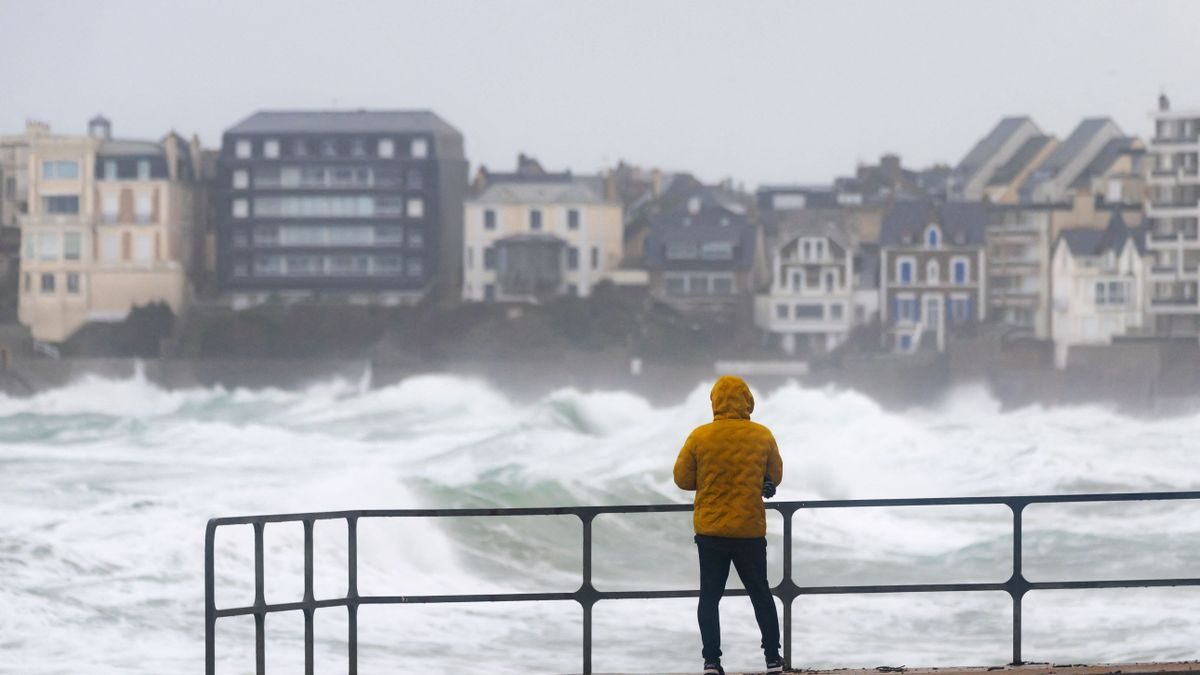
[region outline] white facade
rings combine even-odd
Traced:
[[[1061,369],[1067,367],[1071,346],[1111,344],[1113,337],[1140,330],[1146,319],[1147,295],[1146,285],[1148,258],[1143,256],[1132,238],[1126,238],[1119,251],[1109,249],[1095,255],[1076,254],[1063,238],[1056,245],[1052,263],[1053,305],[1052,337],[1054,342],[1056,366]]]
[[[1154,115],[1156,132],[1148,148],[1150,198],[1145,210],[1149,228],[1147,244],[1151,259],[1149,312],[1153,315],[1154,330],[1161,335],[1200,335],[1200,294],[1197,287],[1200,282],[1200,150],[1200,109],[1172,110],[1164,104]]]
[[[1050,338],[1050,251],[1051,214],[1049,210],[1009,208],[1002,207],[993,210],[990,225],[986,233],[988,264],[988,297],[989,313],[1003,323],[1023,330],[1038,340]]]
[[[542,246],[545,252],[556,250],[557,260],[549,263],[552,268],[539,270],[551,287],[549,294],[588,297],[597,283],[617,275],[623,252],[623,210],[619,201],[605,199],[579,180],[567,182],[529,183],[497,183],[464,204],[463,299],[467,301],[528,301],[536,298],[531,294],[506,288],[504,282],[505,266],[513,263],[505,258],[506,248],[522,244]]]
[[[859,314],[871,315],[856,308],[856,294],[853,287],[853,256],[843,241],[817,232],[790,236],[773,252],[771,264],[773,279],[768,293],[758,295],[755,300],[755,323],[764,331],[779,336],[781,347],[790,354],[805,346],[811,351],[822,352],[834,349],[846,339]]]

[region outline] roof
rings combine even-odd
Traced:
[[[799,237],[827,237],[843,248],[850,248],[852,239],[849,229],[840,213],[826,213],[806,211],[788,211],[764,215],[769,221],[770,229],[774,231],[774,243],[779,246],[785,245]]]
[[[1122,250],[1128,241],[1132,241],[1139,254],[1145,254],[1145,226],[1129,227],[1125,222],[1119,210],[1114,209],[1107,226],[1104,230],[1089,228],[1068,228],[1060,234],[1061,241],[1067,245],[1069,251],[1075,256],[1099,256],[1109,252],[1118,253]]]
[[[618,202],[605,200],[588,179],[575,178],[569,182],[555,180],[538,182],[507,182],[490,185],[477,196],[467,201],[471,203],[496,204],[574,204],[578,203],[597,204],[618,204]]]
[[[164,149],[161,143],[152,141],[124,140],[105,140],[99,144],[97,153],[101,155],[110,156],[160,155],[164,153]]]
[[[1067,138],[1054,149],[1038,167],[1039,174],[1046,175],[1055,175],[1068,164],[1084,151],[1095,136],[1100,133],[1108,126],[1114,124],[1110,118],[1090,118],[1082,120]]]
[[[717,205],[705,205],[698,212],[674,211],[658,214],[650,218],[650,230],[645,242],[644,256],[646,267],[653,269],[676,267],[685,268],[736,269],[744,270],[752,268],[755,252],[756,226],[742,214]],[[666,248],[671,245],[701,245],[711,243],[735,243],[733,260],[667,260]]]
[[[1011,158],[997,169],[989,181],[989,185],[1004,185],[1009,183],[1014,179],[1045,149],[1046,145],[1053,141],[1053,137],[1039,135],[1031,138],[1024,143]]]
[[[227,130],[227,133],[246,134],[287,133],[446,133],[459,135],[459,131],[430,110],[372,110],[338,111],[328,110],[324,111],[258,111]]]
[[[984,234],[988,221],[988,215],[985,205],[975,202],[957,202],[941,203],[924,200],[920,201],[898,201],[886,213],[881,226],[880,245],[884,247],[921,246],[925,229],[930,224],[937,223],[943,232],[943,240],[950,245],[983,246]]]
[[[959,173],[972,174],[995,155],[1006,142],[1026,124],[1034,124],[1029,116],[1014,116],[1004,118],[982,139],[970,150],[956,168]]]
[[[1093,160],[1080,174],[1071,186],[1076,187],[1082,187],[1088,184],[1091,179],[1104,173],[1124,154],[1138,151],[1136,139],[1132,137],[1121,137],[1110,140]]]

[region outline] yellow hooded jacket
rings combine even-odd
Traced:
[[[755,403],[748,387],[739,377],[723,376],[716,381],[711,393],[714,421],[696,428],[689,436],[679,454],[674,467],[674,480],[679,489],[695,490],[694,528],[697,534],[735,538],[758,538],[766,535],[762,488],[764,477],[769,477],[777,486],[782,480],[782,461],[775,439],[765,426],[749,421]]]

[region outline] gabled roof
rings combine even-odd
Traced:
[[[1128,241],[1132,241],[1139,254],[1145,255],[1145,227],[1128,227],[1119,210],[1113,210],[1107,227],[1103,230],[1091,228],[1068,228],[1060,234],[1060,241],[1067,246],[1071,254],[1078,256],[1099,256],[1110,252],[1120,253]]]
[[[459,131],[430,110],[395,110],[281,111],[258,111],[227,130],[227,133],[247,134],[292,133],[447,133],[458,135]]]
[[[587,180],[577,178],[567,182],[556,180],[538,182],[505,182],[491,185],[475,198],[467,201],[476,203],[511,204],[599,204],[610,203],[601,196]]]
[[[658,214],[650,218],[650,230],[645,241],[644,260],[649,269],[661,269],[677,265],[687,267],[703,267],[717,269],[748,269],[752,267],[755,248],[756,226],[740,213],[715,204],[702,207],[695,213],[679,210]],[[666,259],[666,248],[671,245],[683,245],[692,244],[700,246],[710,243],[735,243],[733,260],[710,261],[706,260],[674,261]]]
[[[949,246],[981,246],[984,242],[984,234],[989,219],[985,205],[975,202],[949,202],[945,203],[922,200],[918,201],[897,201],[886,213],[881,226],[880,245],[884,247],[921,246],[926,226],[937,223],[943,234],[943,241]]]
[[[1085,169],[1073,183],[1071,187],[1082,187],[1088,185],[1091,179],[1104,173],[1124,154],[1138,151],[1135,147],[1138,141],[1133,137],[1123,137],[1110,140],[1101,151]]]
[[[1053,136],[1034,136],[1025,142],[1010,159],[997,169],[989,181],[989,185],[1004,185],[1009,183],[1027,167],[1049,143],[1053,141]]]
[[[1003,147],[1005,143],[1027,123],[1034,124],[1029,116],[1014,116],[1004,118],[982,139],[976,144],[960,162],[956,168],[956,172],[969,175],[973,173],[986,163]]]

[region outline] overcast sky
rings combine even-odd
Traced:
[[[1191,0],[963,1],[697,2],[638,0],[618,2],[455,0],[344,2],[296,0],[176,1],[0,0],[0,133],[19,131],[28,117],[48,121],[57,131],[82,132],[88,118],[99,111],[112,118],[117,136],[157,137],[172,128],[217,146],[222,130],[260,108],[428,108],[462,130],[472,166],[511,167],[519,150],[538,156],[548,168],[591,171],[619,160],[694,172],[707,181],[730,176],[751,186],[764,182],[826,182],[885,152],[898,152],[909,166],[956,161],[1004,114],[1030,114],[1044,130],[1064,137],[1082,116],[1111,115],[1127,133],[1147,136],[1156,96],[1164,88],[1177,106],[1200,107],[1200,3]]]

